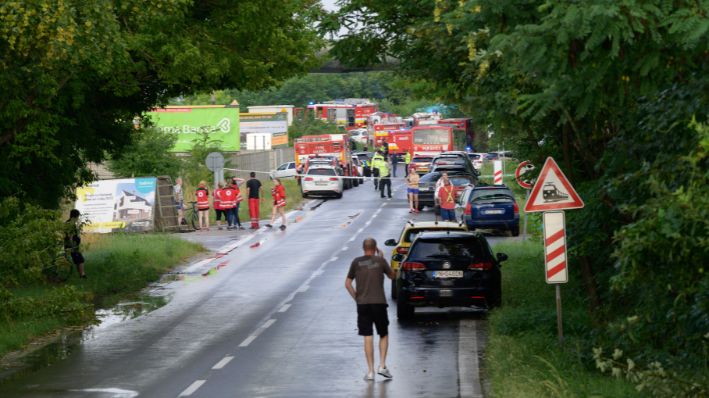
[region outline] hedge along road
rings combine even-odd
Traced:
[[[361,241],[371,235],[382,245],[385,239],[397,236],[408,217],[404,183],[395,181],[393,200],[381,200],[370,182],[346,192],[343,199],[327,201],[316,209],[292,213],[287,231],[259,231],[227,255],[204,265],[205,269],[219,269],[204,277],[198,269],[195,276],[168,284],[173,299],[165,306],[144,316],[95,330],[66,358],[46,368],[19,376],[0,385],[4,397],[218,397],[229,396],[318,397],[351,396],[374,397],[481,396],[478,365],[479,351],[484,345],[485,320],[481,313],[439,310],[424,311],[411,323],[397,323],[394,306],[389,307],[390,327],[389,367],[394,376],[393,381],[369,383],[361,380],[366,370],[361,337],[357,336],[355,304],[342,286],[351,260],[362,253]],[[417,219],[430,220],[434,216],[429,211],[416,215]]]

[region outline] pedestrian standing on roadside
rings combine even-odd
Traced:
[[[235,228],[235,219],[236,199],[238,191],[233,188],[232,184],[228,184],[222,189],[221,200],[221,207],[223,210],[226,217],[227,225],[227,230],[231,230]]]
[[[380,197],[382,198],[386,197],[384,195],[385,187],[387,190],[387,194],[388,198],[392,198],[391,189],[391,183],[390,172],[387,161],[381,160],[383,161],[378,162],[378,173],[380,177],[379,180],[379,187]]]
[[[411,156],[410,152],[407,151],[405,154],[404,158],[405,168],[405,176],[408,177],[410,170]]]
[[[410,208],[409,213],[419,213],[418,206],[419,184],[420,178],[418,174],[414,171],[412,167],[406,178],[407,184],[407,192],[409,203]]]
[[[240,221],[239,214],[240,203],[244,200],[239,186],[243,184],[245,181],[244,179],[236,177],[232,177],[231,183],[232,187],[235,191],[235,199],[236,205],[233,211],[233,218],[234,222],[233,225],[233,229],[245,230]]]
[[[213,201],[213,205],[215,212],[215,219],[216,225],[218,230],[222,230],[222,217],[228,225],[228,219],[226,210],[222,206],[222,198],[224,190],[224,183],[219,181],[217,189],[214,190],[213,194],[214,198]]]
[[[363,241],[364,256],[355,258],[351,264],[345,282],[345,287],[357,304],[357,316],[358,334],[364,338],[364,351],[368,369],[364,379],[368,381],[374,381],[374,359],[373,324],[379,336],[379,343],[380,365],[376,373],[390,380],[392,376],[386,365],[386,360],[388,348],[388,328],[389,322],[387,312],[387,303],[384,291],[384,278],[385,274],[389,279],[394,279],[395,274],[383,256],[383,252],[377,247],[377,242],[372,238],[368,238]]]
[[[396,153],[392,153],[394,154],[391,154],[392,173],[393,178],[394,177],[396,177],[396,173],[398,164],[398,156]]]
[[[249,212],[251,224],[250,229],[258,229],[259,227],[260,206],[262,198],[262,184],[256,177],[256,172],[250,172],[250,178],[247,182],[246,185],[248,193],[248,200]]]
[[[384,158],[381,152],[377,151],[372,158],[371,163],[372,174],[373,178],[374,186],[375,191],[379,189],[378,183],[379,181],[379,170],[380,164],[385,162]]]
[[[206,181],[200,181],[197,189],[195,193],[197,204],[198,213],[199,229],[209,231],[209,210],[210,206],[209,201],[209,192],[207,188]]]
[[[184,219],[184,197],[182,183],[182,177],[177,177],[175,181],[175,185],[173,187],[173,193],[176,207],[178,215],[178,219],[177,224],[179,225],[186,222]]]
[[[446,175],[446,178],[443,184],[438,191],[438,196],[440,205],[440,209],[441,219],[444,221],[455,221],[455,189]]]
[[[84,266],[85,260],[80,250],[81,239],[80,237],[82,224],[80,220],[80,211],[76,209],[72,209],[70,212],[70,218],[65,222],[64,245],[65,250],[70,251],[70,255],[74,264],[76,265],[80,278],[85,279],[86,275]]]
[[[285,188],[282,184],[279,178],[273,178],[274,186],[272,192],[273,201],[272,216],[270,222],[265,227],[272,228],[276,218],[277,214],[281,214],[282,223],[280,227],[281,230],[285,230],[287,222],[285,214],[286,199],[286,195]]]

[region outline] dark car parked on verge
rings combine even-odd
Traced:
[[[510,231],[513,236],[519,236],[519,208],[515,200],[514,195],[510,189],[504,185],[478,185],[467,187],[461,194],[459,203],[463,206],[462,220],[467,226],[469,230],[482,229],[491,229],[503,231]]]
[[[501,279],[500,262],[507,260],[507,255],[502,253],[494,255],[486,239],[480,234],[468,232],[425,232],[417,237],[400,267],[397,279],[397,318],[404,320],[413,317],[416,307],[433,306],[437,307],[470,306],[493,308],[501,305]]]

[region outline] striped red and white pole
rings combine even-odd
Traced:
[[[545,277],[548,284],[568,283],[567,252],[564,212],[543,212],[545,258]]]
[[[503,178],[502,161],[497,160],[493,162],[494,167],[494,171],[493,175],[494,179],[494,185],[503,185]]]

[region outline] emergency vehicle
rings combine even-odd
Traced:
[[[367,129],[369,133],[370,140],[370,144],[376,147],[380,146],[384,141],[389,142],[388,138],[391,131],[397,131],[406,128],[406,124],[402,118],[398,115],[381,112],[377,112],[369,115],[367,122]]]
[[[412,130],[395,130],[390,132],[387,138],[388,145],[390,154],[394,154],[403,155],[408,152],[411,153],[412,151]]]
[[[333,102],[328,102],[308,105],[308,110],[313,112],[314,118],[319,120],[328,121],[347,128],[347,130],[357,128],[366,127],[368,116],[378,111],[378,104],[369,102],[361,103]]]
[[[412,145],[411,150],[414,156],[419,155],[424,155],[433,156],[445,151],[454,151],[453,129],[447,126],[431,125],[415,126],[411,129],[412,141]]]
[[[326,158],[334,158],[338,164],[342,169],[344,176],[358,176],[356,169],[352,165],[351,155],[346,134],[324,134],[320,135],[308,135],[295,139],[295,157],[296,167],[300,173],[306,172],[309,159]],[[345,189],[358,185],[358,181],[351,179],[345,179],[344,182]]]
[[[469,152],[474,152],[473,141],[474,143],[474,136],[473,123],[471,118],[450,118],[448,119],[439,119],[436,124],[447,126],[453,128],[454,144],[460,149],[464,149]]]

